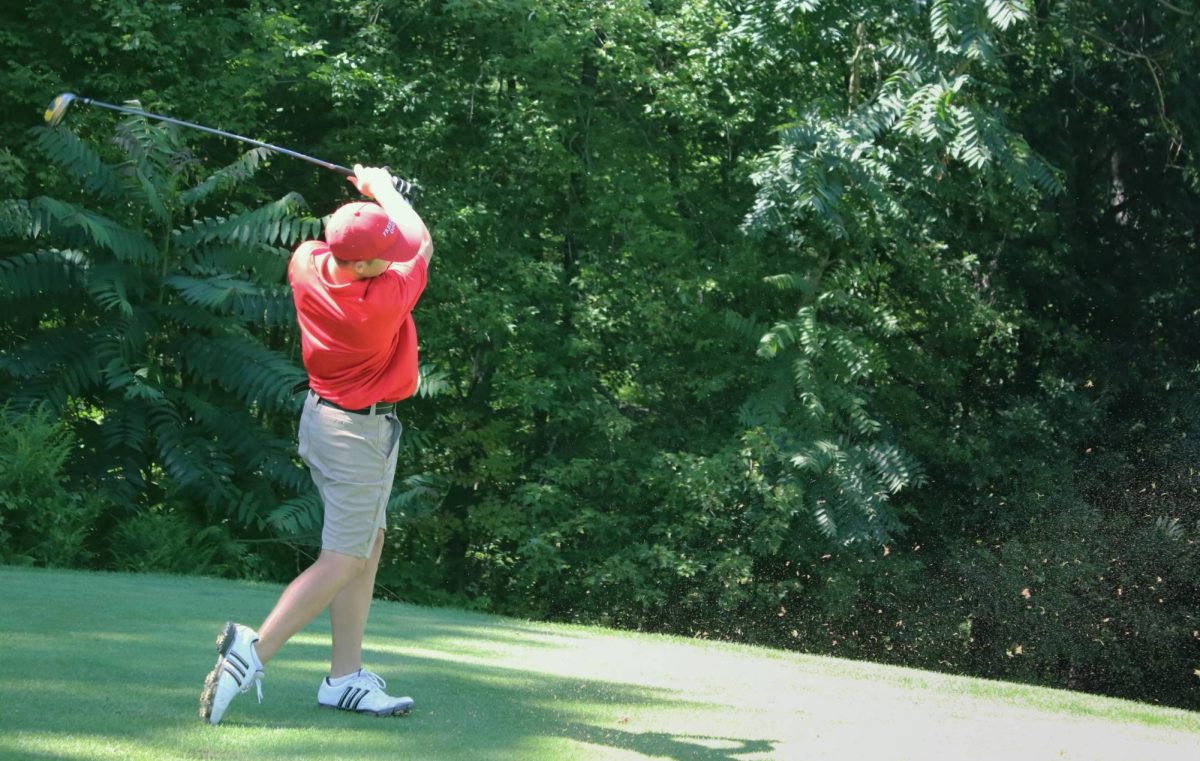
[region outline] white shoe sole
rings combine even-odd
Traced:
[[[355,709],[351,709],[341,708],[335,705],[329,705],[318,702],[318,706],[324,709],[371,715],[379,717],[402,716],[410,713],[415,703],[402,704],[391,709],[386,709],[378,711],[363,708]]]

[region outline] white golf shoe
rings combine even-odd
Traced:
[[[262,703],[262,687],[263,669],[254,647],[259,637],[253,629],[229,621],[216,638],[218,657],[216,664],[206,678],[200,700],[200,717],[214,726],[219,723],[229,705],[236,696],[249,690],[252,683],[257,687],[258,703]]]
[[[379,676],[365,669],[361,669],[351,677],[338,679],[336,684],[327,677],[322,681],[318,691],[318,703],[321,707],[370,714],[377,716],[389,716],[407,714],[412,708],[415,702],[409,697],[393,697],[384,692],[387,683]]]

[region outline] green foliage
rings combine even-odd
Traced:
[[[263,156],[258,150],[205,178],[175,132],[135,118],[121,122],[115,142],[122,157],[119,164],[105,161],[89,145],[60,128],[44,130],[38,142],[50,161],[87,180],[80,188],[92,197],[69,201],[45,197],[5,202],[5,229],[35,249],[0,259],[6,277],[0,296],[17,320],[0,353],[0,368],[15,405],[47,404],[73,422],[85,447],[105,461],[96,477],[100,493],[115,504],[151,506],[167,494],[199,524],[227,517],[258,530],[268,529],[267,515],[304,483],[288,452],[296,403],[289,390],[304,375],[273,330],[292,321],[290,298],[278,282],[286,265],[288,245],[319,232],[320,221],[303,215],[303,203],[294,193],[253,209],[227,199],[225,215],[204,215],[194,206],[250,177]],[[125,566],[166,569],[161,562],[131,549],[122,555]],[[169,514],[129,525],[177,532]],[[132,542],[123,518],[115,540],[127,546]],[[210,560],[196,560],[199,568],[227,567]]]
[[[248,557],[244,547],[231,537],[227,527],[222,525],[198,525],[178,514],[156,510],[148,510],[136,514],[119,524],[108,539],[106,566],[115,570],[131,572],[149,572],[248,578],[256,577],[256,563]]]
[[[7,406],[0,407],[0,563],[76,567],[88,565],[93,557],[91,537],[94,521],[105,507],[98,496],[72,486],[67,480],[68,462],[77,443],[68,429],[42,407],[23,413],[15,412]]]
[[[1198,527],[1168,516],[1123,516],[1106,518],[1102,512],[1083,505],[1065,505],[1049,497],[1049,510],[1035,514],[1027,526],[999,546],[964,550],[958,560],[970,597],[972,627],[966,655],[974,664],[999,678],[1036,682],[1050,675],[1079,690],[1114,691],[1134,699],[1151,700],[1158,694],[1183,694],[1196,678],[1178,654],[1191,648],[1200,618],[1183,600],[1195,599],[1200,561]]]
[[[903,531],[903,522],[891,499],[905,488],[922,483],[922,469],[895,437],[902,434],[880,416],[879,397],[909,382],[888,360],[902,352],[933,348],[914,327],[930,307],[890,289],[889,280],[923,280],[946,265],[939,258],[962,232],[939,219],[930,198],[948,198],[945,187],[973,187],[985,190],[984,205],[1032,192],[1060,192],[1061,184],[1021,138],[1003,126],[997,105],[986,100],[994,60],[988,55],[974,74],[962,73],[964,60],[992,44],[966,49],[945,44],[954,35],[978,40],[991,32],[974,26],[961,4],[937,1],[930,8],[933,41],[897,29],[904,16],[883,17],[874,24],[891,33],[893,41],[878,45],[852,12],[824,22],[840,30],[857,22],[856,57],[873,57],[878,74],[873,93],[857,80],[848,111],[836,113],[829,98],[811,104],[801,118],[779,129],[780,145],[765,155],[754,178],[760,192],[745,225],[787,270],[765,279],[799,304],[792,314],[776,323],[761,337],[758,355],[769,362],[761,387],[741,408],[739,419],[747,427],[764,429],[773,443],[756,458],[773,463],[774,478],[796,482],[820,533],[845,545],[883,545]],[[1020,3],[989,9],[991,22],[1003,30],[1024,14]],[[988,186],[968,174],[951,175],[955,158],[968,170],[992,169]],[[979,310],[978,296],[962,305]]]

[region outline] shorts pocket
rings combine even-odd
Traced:
[[[390,459],[395,453],[403,431],[403,425],[394,414],[389,414],[384,417],[389,424],[387,428],[389,437],[387,447],[385,451],[385,458]]]

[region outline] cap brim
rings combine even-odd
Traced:
[[[420,246],[414,246],[402,236],[398,236],[399,240],[394,245],[384,252],[381,253],[377,258],[392,262],[404,263],[412,260],[417,254]]]
[[[397,223],[398,233],[393,244],[383,253],[378,257],[392,262],[407,262],[416,257],[421,248],[424,238],[424,230],[418,228],[414,225],[405,226],[405,224]]]

